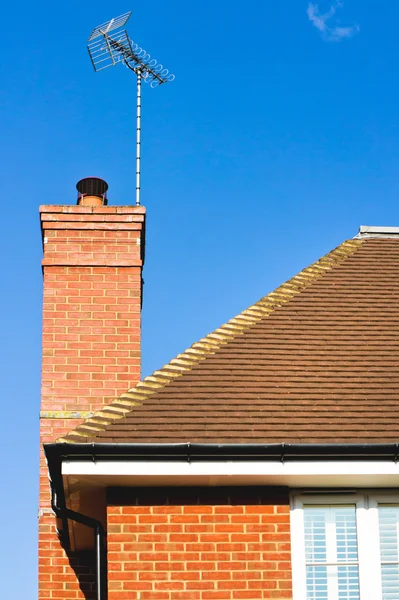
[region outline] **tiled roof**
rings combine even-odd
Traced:
[[[393,442],[399,439],[399,238],[366,238],[349,240],[220,328],[190,348],[59,441],[76,442],[141,442],[278,443]]]

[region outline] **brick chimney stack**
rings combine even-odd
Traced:
[[[88,178],[77,183],[78,195],[78,206],[40,206],[40,215],[44,249],[43,268],[44,285],[42,355],[42,388],[40,424],[39,571],[39,600],[47,600],[51,590],[52,597],[82,599],[91,597],[95,584],[95,568],[83,555],[72,559],[64,550],[58,540],[54,515],[52,511],[47,469],[42,444],[56,440],[140,380],[140,317],[142,294],[142,272],[144,257],[145,211],[143,207],[107,206],[107,183],[97,178]]]
[[[106,206],[106,183],[96,178],[89,178],[78,183],[78,206],[40,206],[40,213],[44,250],[43,267],[44,285],[43,318],[42,402],[41,409],[43,442],[53,441],[139,381],[140,377],[140,318],[143,262],[144,254],[145,207]]]
[[[47,600],[51,591],[52,597],[81,599],[91,598],[95,583],[95,568],[84,556],[71,558],[63,549],[58,540],[54,515],[52,511],[47,469],[43,452],[43,443],[54,441],[140,380],[140,316],[142,292],[142,272],[144,257],[145,208],[138,206],[107,206],[107,183],[97,178],[88,178],[78,183],[78,206],[40,206],[40,215],[44,249],[43,268],[44,281],[42,359],[42,391],[40,421],[40,443],[39,556],[39,600]]]

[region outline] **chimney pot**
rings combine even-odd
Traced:
[[[103,179],[95,177],[89,177],[81,179],[77,184],[76,187],[78,191],[78,195],[77,204],[83,206],[98,206],[107,205],[108,202],[107,197],[108,184]]]

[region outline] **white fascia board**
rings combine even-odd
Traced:
[[[359,231],[355,238],[374,237],[399,237],[399,227],[377,226],[360,226]]]
[[[365,225],[359,227],[359,233],[380,233],[387,234],[391,233],[398,234],[399,236],[399,227],[385,226],[363,226]]]
[[[159,481],[163,486],[168,479],[171,485],[188,485],[192,482],[213,485],[268,485],[309,486],[313,485],[350,486],[399,486],[399,464],[392,461],[310,461],[281,462],[275,461],[207,461],[182,462],[175,461],[62,461],[62,475],[88,480],[92,479],[107,485],[156,485]]]

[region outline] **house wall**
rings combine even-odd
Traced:
[[[93,553],[66,554],[57,536],[55,519],[51,507],[48,474],[43,452],[43,443],[53,442],[79,424],[93,412],[108,404],[121,393],[137,383],[140,378],[140,334],[141,278],[143,261],[145,208],[141,207],[116,206],[98,207],[68,206],[41,206],[40,211],[44,250],[43,267],[44,291],[43,295],[42,380],[42,393],[40,419],[40,444],[39,555],[39,600],[47,598],[74,599],[90,599],[95,597]]]
[[[107,518],[109,600],[208,600],[283,599],[292,598],[289,506],[288,491],[274,488],[215,488],[163,490],[153,488],[146,490],[110,490]]]

